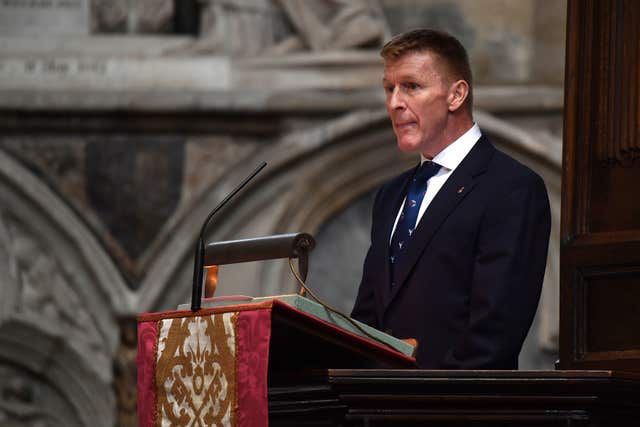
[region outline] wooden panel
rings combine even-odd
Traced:
[[[635,1],[600,2],[595,5],[594,51],[593,66],[596,70],[592,82],[595,98],[591,100],[593,107],[593,133],[590,137],[591,145],[590,185],[587,196],[590,200],[590,207],[588,229],[592,232],[602,232],[624,230],[634,230],[640,233],[640,197],[634,197],[635,183],[640,175],[640,127],[638,101],[640,97],[640,32],[638,28],[640,9]]]
[[[632,0],[615,0],[604,2],[593,0],[568,0],[567,48],[565,86],[565,119],[563,157],[563,182],[561,231],[560,367],[564,369],[581,368],[616,368],[640,370],[640,334],[622,326],[639,323],[640,290],[634,283],[640,283],[640,258],[638,251],[640,239],[640,160],[640,2]]]
[[[587,0],[578,2],[570,1],[568,6],[569,20],[568,24],[567,69],[565,103],[565,168],[568,173],[563,177],[571,181],[566,189],[571,193],[573,209],[567,212],[571,216],[567,219],[573,225],[571,233],[574,237],[590,233],[635,229],[638,234],[635,238],[640,240],[640,214],[640,197],[632,197],[637,192],[634,184],[640,176],[640,126],[639,116],[640,80],[640,18],[640,6],[637,1],[627,0],[596,2]]]
[[[612,427],[636,425],[640,406],[640,377],[633,374],[619,374],[603,371],[473,371],[383,370],[338,370],[330,369],[324,377],[319,375],[285,387],[269,385],[270,425],[275,426],[394,426],[454,426],[458,427],[533,426],[539,427],[566,426]]]
[[[638,137],[638,88],[639,66],[638,62],[640,43],[638,25],[639,13],[636,0],[620,0],[608,2],[596,2],[593,9],[597,26],[593,29],[595,37],[593,43],[594,65],[598,67],[593,81],[595,97],[592,101],[595,111],[594,154],[598,162],[628,166],[640,156],[640,141]]]
[[[575,291],[576,299],[576,320],[574,333],[577,338],[578,358],[590,360],[603,360],[621,358],[637,358],[640,354],[640,328],[635,326],[640,324],[640,269],[606,268],[608,269],[590,269],[578,271],[577,286]]]
[[[589,230],[593,233],[603,233],[619,231],[631,231],[635,232],[634,239],[638,239],[640,234],[640,191],[634,191],[633,187],[637,185],[640,174],[640,160],[629,166],[623,166],[619,164],[594,167],[591,172],[591,180],[592,184],[590,190],[591,208],[590,213]]]

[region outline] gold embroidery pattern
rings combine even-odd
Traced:
[[[235,362],[237,313],[212,314],[214,315],[160,320],[156,373],[156,425],[160,427],[191,426],[195,427],[214,426],[235,426],[237,394],[236,387],[236,366]]]

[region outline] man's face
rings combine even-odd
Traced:
[[[444,148],[443,143],[444,133],[448,118],[449,106],[447,101],[448,93],[448,86],[442,76],[441,71],[442,67],[438,62],[438,58],[429,52],[411,52],[385,64],[383,83],[386,95],[386,107],[392,122],[398,146],[403,152],[419,152],[430,158]]]

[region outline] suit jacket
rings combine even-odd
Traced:
[[[400,280],[390,289],[389,254],[389,240],[396,216],[406,194],[408,181],[415,170],[409,170],[384,184],[375,197],[370,247],[365,260],[362,279],[352,314],[354,318],[400,338],[414,338],[418,340],[417,359],[419,367],[427,369],[517,369],[518,356],[536,311],[544,275],[550,231],[550,209],[545,185],[538,175],[525,166],[498,150],[483,136],[449,177],[426,210],[397,264]]]

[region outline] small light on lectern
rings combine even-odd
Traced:
[[[205,266],[205,288],[204,297],[209,298],[213,297],[218,283],[218,275],[219,265],[213,265],[211,266]]]

